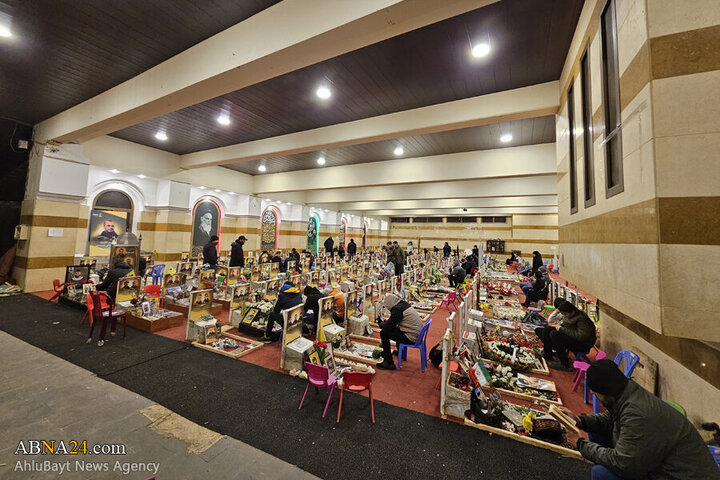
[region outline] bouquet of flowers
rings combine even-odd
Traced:
[[[499,340],[492,340],[486,342],[485,354],[487,358],[505,366],[509,366],[518,371],[525,371],[534,367],[536,359],[534,352],[530,348],[509,344],[506,338]]]
[[[325,342],[315,342],[314,345],[315,350],[318,354],[320,363],[324,365],[327,348],[327,343]]]
[[[260,300],[256,302],[249,305],[248,308],[258,308],[259,312],[258,318],[267,318],[272,311],[274,307],[274,303],[263,300]]]

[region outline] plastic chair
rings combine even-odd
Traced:
[[[430,318],[421,330],[415,345],[402,344],[398,344],[398,369],[400,369],[402,364],[402,359],[407,360],[407,348],[415,348],[420,349],[421,357],[421,367],[423,374],[426,369],[428,356],[427,355],[426,340],[430,325],[432,322],[432,318]]]
[[[542,315],[547,318],[549,312],[551,312],[555,310],[555,309],[554,305],[548,303],[544,305]]]
[[[624,365],[623,372],[627,378],[631,378],[634,370],[639,362],[639,356],[630,350],[623,350],[616,355],[614,362],[619,366],[624,359]],[[597,414],[600,410],[600,403],[598,397],[593,394],[593,413]]]
[[[589,398],[589,389],[587,383],[587,370],[590,366],[590,362],[587,354],[578,352],[576,355],[576,359],[573,365],[576,370],[574,380],[572,392],[576,391],[578,384],[584,373],[584,401],[587,405]],[[606,352],[599,350],[595,357],[596,361],[606,358]],[[586,360],[576,360],[579,358],[582,358]]]
[[[90,325],[92,325],[93,319],[93,300],[89,292],[86,296],[86,305],[87,309],[81,321],[82,326],[87,318]],[[109,307],[106,300],[104,296],[100,296],[101,308],[104,309],[108,309]]]
[[[441,302],[441,306],[444,304],[449,311],[450,304],[451,305],[455,306],[456,311],[458,309],[457,308],[454,303],[456,299],[458,293],[454,292],[450,292]]]
[[[164,301],[163,303],[163,298],[161,292],[161,285],[157,284],[153,284],[151,285],[146,285],[143,289],[144,293],[150,298],[156,298],[160,299],[160,305],[162,308]]]
[[[308,382],[303,396],[298,409],[301,409],[308,390],[310,385],[314,386],[317,394],[319,391],[319,387],[329,387],[330,390],[324,411],[322,417],[325,417],[332,398],[332,395],[337,384],[337,377],[330,375],[327,367],[316,365],[305,361],[305,368],[308,375]]]
[[[343,384],[340,390],[340,398],[336,423],[339,423],[341,415],[341,411],[343,398],[343,394],[346,389],[357,393],[368,389],[371,409],[371,417],[372,423],[375,423],[374,408],[372,389],[371,385],[372,381],[372,374],[368,372],[356,372],[348,371],[343,374]]]
[[[50,299],[50,301],[56,300],[63,292],[66,285],[69,285],[69,283],[60,283],[60,280],[54,278],[53,283],[53,289],[55,293]]]
[[[88,294],[93,305],[91,326],[88,338],[91,339],[95,325],[99,319],[102,319],[102,325],[100,333],[99,341],[104,342],[104,338],[108,320],[111,320],[111,331],[114,331],[114,325],[118,319],[123,319],[123,338],[126,338],[126,319],[124,310],[114,310],[114,301],[104,292],[99,292],[95,291]],[[102,297],[106,298],[108,307],[107,309],[102,309]],[[102,346],[101,342],[98,346]]]
[[[158,285],[162,276],[164,268],[165,268],[165,264],[159,264],[153,266],[150,275],[152,278],[153,285]]]

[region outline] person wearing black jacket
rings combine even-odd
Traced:
[[[281,313],[284,310],[294,307],[303,303],[302,295],[299,289],[290,282],[285,282],[281,288],[275,306],[268,319],[265,335],[259,338],[258,341],[265,343],[271,343],[273,340],[271,336],[274,324],[276,322],[282,326],[285,323]]]
[[[472,248],[472,253],[475,257],[475,258],[479,260],[479,249],[477,245],[474,245],[473,250]]]
[[[350,239],[350,241],[347,246],[347,253],[350,258],[353,258],[356,253],[357,249],[357,245],[354,241],[354,239]]]
[[[322,292],[316,288],[308,285],[305,288],[303,292],[306,298],[304,305],[304,312],[307,318],[309,318],[313,324],[317,325],[319,310],[319,301],[323,296]],[[314,313],[309,314],[310,310]]]
[[[203,248],[203,257],[204,263],[209,265],[214,269],[217,265],[217,246],[219,239],[217,236],[213,235],[210,240]]]
[[[445,242],[445,244],[443,247],[443,257],[447,258],[448,257],[450,256],[452,252],[452,248],[449,246],[448,242]]]
[[[537,251],[533,251],[532,270],[532,274],[534,275],[539,269],[539,268],[543,266],[543,260],[541,254]]]
[[[116,297],[118,280],[128,275],[132,270],[129,264],[123,260],[122,260],[115,263],[114,267],[106,275],[103,282],[96,287],[96,290],[101,291],[105,291],[114,300]]]
[[[395,341],[396,345],[401,344],[413,345],[417,340],[423,327],[423,322],[419,313],[407,302],[401,299],[396,295],[388,293],[383,301],[383,305],[390,313],[390,318],[386,321],[379,322],[383,361],[375,366],[380,369],[393,370],[396,368],[393,360],[390,341]]]
[[[324,245],[326,253],[332,254],[333,253],[334,241],[332,238],[333,237],[329,237],[325,240]]]
[[[282,258],[281,253],[282,252],[278,250],[271,259],[270,262],[273,263],[279,263],[279,270],[280,272],[284,272],[286,271],[285,267],[285,263]]]
[[[524,307],[528,307],[531,301],[545,300],[547,297],[547,291],[545,291],[545,298],[542,297],[542,293],[545,289],[547,284],[544,276],[542,271],[536,272],[530,289],[524,290],[526,294],[526,300],[520,305]]]
[[[229,265],[231,267],[244,267],[245,262],[244,257],[243,246],[246,241],[247,240],[245,236],[241,235],[231,245],[231,253]]]
[[[344,245],[339,245],[339,246],[337,249],[337,253],[340,259],[343,259],[345,256],[345,250],[343,246]]]

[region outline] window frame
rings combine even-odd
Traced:
[[[592,103],[589,46],[589,42],[587,43],[580,60],[581,100],[581,111],[583,130],[583,163],[584,169],[583,173],[584,191],[584,207],[587,208],[596,204],[594,169],[594,151],[592,115]]]
[[[569,176],[570,204],[570,215],[574,214],[578,212],[577,177],[577,161],[575,147],[576,142],[575,135],[575,116],[574,87],[575,77],[571,79],[570,85],[567,91],[567,100],[569,140],[569,168],[568,172]]]
[[[599,20],[600,24],[599,28],[601,41],[602,67],[602,97],[603,108],[605,137],[603,141],[605,148],[605,179],[606,199],[624,191],[624,179],[622,149],[622,127],[619,78],[616,4],[615,0],[607,0],[601,12]],[[606,20],[609,16],[611,23],[608,27]],[[608,36],[612,43],[612,49],[608,44]],[[615,125],[611,125],[614,116]]]

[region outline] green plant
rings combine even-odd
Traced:
[[[373,360],[374,359],[378,359],[381,357],[382,353],[382,349],[378,348],[375,348],[372,353]]]

